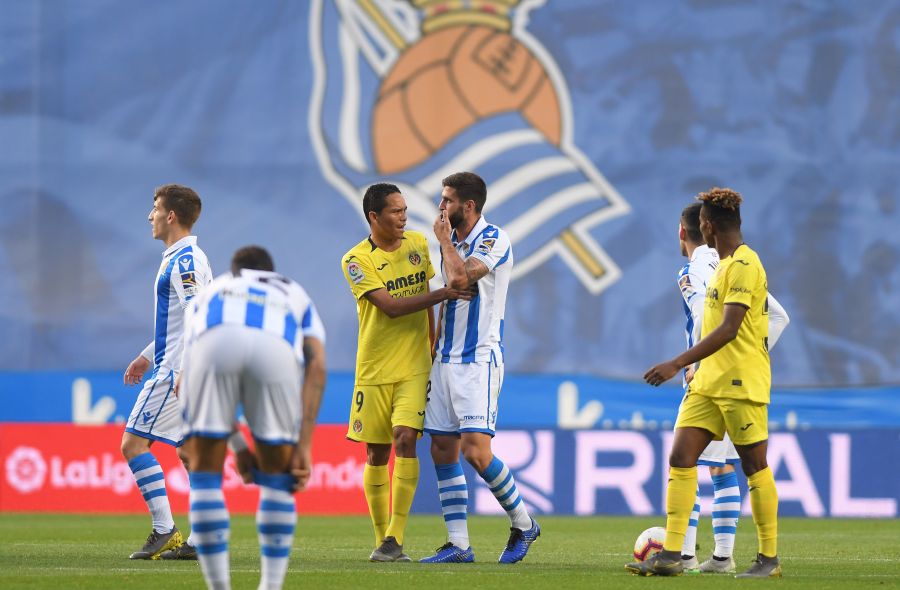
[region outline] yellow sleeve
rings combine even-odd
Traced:
[[[758,283],[759,273],[759,269],[754,260],[735,259],[729,267],[726,277],[726,290],[724,297],[723,304],[740,304],[750,309],[754,291]]]
[[[345,277],[355,298],[359,299],[367,293],[385,287],[377,275],[369,257],[356,255],[350,253],[342,261],[342,269]]]
[[[428,280],[429,280],[435,276],[435,270],[431,262],[429,246],[427,239],[423,234],[422,239],[422,247],[424,252],[424,256],[426,264],[426,276]]]

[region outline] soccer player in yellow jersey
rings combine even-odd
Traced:
[[[428,282],[434,275],[426,239],[422,233],[406,230],[407,206],[398,186],[380,182],[368,188],[363,199],[363,211],[370,225],[371,234],[346,253],[341,262],[344,275],[357,302],[359,326],[355,381],[347,439],[366,443],[367,457],[363,480],[365,493],[375,532],[375,549],[370,556],[371,562],[411,561],[402,550],[405,528],[419,476],[416,442],[423,429],[427,385],[432,359],[433,319],[432,306],[448,298],[472,298],[469,293],[446,288],[430,291]],[[392,477],[387,473],[392,444],[396,455]]]
[[[652,367],[643,378],[654,387],[671,378],[683,368],[703,360],[690,383],[676,421],[666,498],[667,526],[663,551],[646,561],[626,565],[627,570],[640,575],[678,575],[682,573],[681,551],[697,487],[697,459],[712,440],[721,440],[726,431],[736,447],[747,478],[754,522],[757,527],[759,547],[757,558],[748,570],[736,577],[780,577],[781,569],[777,554],[777,494],[773,475],[766,461],[767,439],[767,412],[770,396],[771,373],[768,352],[767,276],[757,254],[742,241],[740,213],[741,195],[730,189],[715,188],[700,194],[700,230],[707,244],[714,244],[721,261],[707,286],[701,336],[698,343],[673,359]]]

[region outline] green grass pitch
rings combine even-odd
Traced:
[[[543,533],[524,562],[508,567],[495,563],[508,535],[508,521],[502,517],[470,517],[469,528],[478,563],[454,565],[376,564],[366,562],[373,543],[367,517],[300,517],[285,588],[357,588],[365,590],[413,588],[519,589],[624,588],[719,588],[753,584],[776,584],[780,588],[840,589],[900,587],[900,521],[782,519],[780,523],[780,551],[785,577],[779,581],[745,581],[723,576],[687,575],[673,579],[633,577],[624,571],[635,537],[646,527],[664,524],[662,518],[541,517]],[[0,588],[142,589],[165,590],[205,587],[196,562],[131,562],[126,556],[141,545],[149,529],[147,516],[0,514]],[[255,589],[258,582],[258,551],[253,516],[235,516],[232,520],[231,562],[233,588]],[[440,516],[415,516],[410,519],[405,549],[415,560],[444,542],[444,528]],[[751,518],[743,518],[740,525],[735,556],[740,570],[751,562],[757,544]],[[700,521],[701,558],[707,555],[712,545],[709,518]],[[186,528],[186,517],[180,515],[175,520]]]

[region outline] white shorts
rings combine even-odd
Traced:
[[[184,420],[184,438],[199,436],[210,438],[226,438],[231,434],[239,402],[243,407],[244,415],[256,441],[270,445],[293,444],[298,441],[301,416],[301,370],[293,350],[285,340],[255,328],[238,325],[221,325],[201,334],[185,355],[180,397]]]
[[[183,421],[178,401],[173,391],[175,375],[170,371],[163,375],[161,372],[156,378],[147,380],[144,384],[126,424],[126,431],[140,437],[169,444],[176,447],[181,445],[183,441]]]
[[[723,467],[727,464],[733,464],[741,461],[734,445],[726,431],[722,441],[711,441],[698,459],[698,465],[703,465],[715,467]]]
[[[502,364],[487,362],[459,363],[442,363],[439,359],[434,362],[429,381],[424,424],[424,430],[430,434],[447,435],[457,435],[464,432],[480,432],[494,436],[497,417],[498,401],[503,379],[504,368]]]

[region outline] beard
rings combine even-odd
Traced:
[[[461,210],[457,210],[453,215],[448,215],[447,219],[452,228],[455,229],[463,222],[464,218],[463,212]]]

